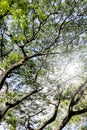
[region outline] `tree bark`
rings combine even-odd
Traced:
[[[73,113],[69,112],[68,113],[59,126],[58,127],[57,126],[55,130],[62,130],[62,128],[64,128],[67,123],[68,123],[72,116],[72,114]]]

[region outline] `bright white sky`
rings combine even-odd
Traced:
[[[0,126],[0,130],[5,130],[1,124]]]
[[[68,65],[67,66],[67,70],[66,71],[67,75],[73,76],[79,73],[80,71],[81,73],[81,67],[80,63],[76,62],[74,62]]]

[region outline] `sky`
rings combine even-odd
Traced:
[[[1,124],[0,126],[0,130],[5,130]]]

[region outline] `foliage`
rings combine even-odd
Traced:
[[[49,130],[53,129],[60,130],[69,122],[70,124],[75,123],[80,121],[81,115],[85,118],[85,112],[87,112],[87,104],[86,100],[87,96],[87,89],[86,85],[87,81],[87,53],[87,17],[87,1],[85,0],[81,1],[81,0],[44,0],[1,0],[0,3],[0,118],[1,122],[6,122],[8,126],[10,125],[10,130],[22,129],[33,129],[40,130],[45,129]],[[76,71],[74,75],[68,73],[68,65],[73,65],[77,64]],[[75,115],[79,115],[77,120]],[[71,122],[68,121],[71,119]]]

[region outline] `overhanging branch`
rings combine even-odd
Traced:
[[[57,116],[58,108],[60,103],[60,99],[57,103],[56,105],[55,103],[55,109],[53,114],[49,119],[44,122],[36,129],[34,130],[41,130],[46,127],[46,126],[54,121],[55,121],[55,120]]]
[[[19,100],[18,100],[13,103],[6,102],[6,106],[0,113],[0,121],[9,109],[13,108],[18,105],[29,97],[36,93],[37,93],[43,89],[42,87],[41,89],[35,90],[31,92]]]

